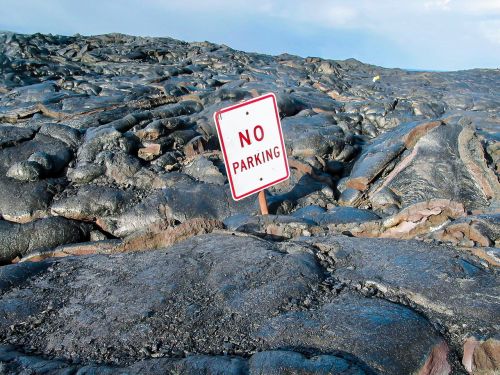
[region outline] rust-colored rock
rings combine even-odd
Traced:
[[[221,221],[214,219],[210,219],[194,218],[174,227],[169,227],[165,228],[161,226],[153,226],[146,232],[126,239],[118,246],[112,252],[125,252],[155,249],[163,247],[167,247],[184,240],[193,236],[209,233],[216,229],[223,229],[224,225]]]
[[[138,152],[138,157],[142,159],[148,161],[152,160],[160,155],[161,155],[161,145],[157,144],[150,144],[145,147],[139,149]]]
[[[481,189],[485,196],[490,199],[500,200],[500,184],[494,172],[487,167],[483,148],[479,140],[472,129],[466,126],[461,132],[458,138],[458,148],[461,159],[467,168],[472,178]]]
[[[64,245],[58,247],[53,250],[33,253],[26,256],[21,259],[21,262],[36,262],[51,258],[60,258],[70,256],[98,254],[108,254],[112,252],[121,241],[119,240],[104,240],[102,241],[98,241],[74,244]]]
[[[413,238],[419,235],[427,233],[438,227],[450,219],[455,219],[459,217],[465,216],[465,211],[462,204],[443,199],[433,199],[429,201],[417,203],[402,210],[398,213],[388,218],[383,221],[384,232],[379,236],[385,238],[397,238],[406,239]]]
[[[446,375],[451,373],[451,367],[448,361],[448,357],[449,349],[448,345],[443,341],[434,347],[431,352],[424,365],[417,374],[420,375]]]
[[[202,153],[205,151],[206,142],[203,138],[202,136],[197,136],[188,142],[184,147],[184,154],[189,158]]]
[[[194,218],[176,226],[171,226],[167,223],[160,225],[152,225],[147,231],[122,240],[106,240],[60,246],[50,251],[46,251],[30,254],[22,259],[22,261],[39,261],[53,257],[62,257],[80,255],[121,253],[128,252],[151,250],[171,246],[193,236],[210,233],[215,230],[224,228],[224,224],[218,220],[214,219],[210,219]]]
[[[385,134],[373,142],[361,156],[355,164],[350,177],[346,184],[347,187],[361,191],[367,191],[370,185],[382,172],[387,173],[386,170],[394,159],[398,157],[405,149],[412,150],[418,141],[431,130],[441,125],[441,121],[433,121],[431,122],[422,122],[410,123],[403,127],[399,127],[392,131]],[[386,180],[391,179],[390,174]],[[403,166],[398,169],[403,169]]]
[[[432,233],[431,238],[461,246],[468,247],[481,246],[485,247],[494,246],[500,239],[500,219],[498,215],[478,215],[474,216],[468,216],[452,222],[441,229]]]
[[[443,123],[440,121],[432,121],[430,122],[422,123],[412,129],[403,139],[404,142],[407,149],[412,149],[421,137],[428,133],[428,132]]]
[[[490,338],[485,341],[480,341],[473,337],[470,337],[464,342],[462,363],[469,373],[477,375],[481,375],[498,374],[500,371],[500,341],[495,338]]]
[[[142,159],[148,161],[152,160],[159,156],[171,145],[172,141],[169,139],[165,139],[161,140],[158,140],[154,142],[145,142],[144,147],[138,150],[138,156]]]
[[[477,247],[473,248],[463,248],[464,250],[469,251],[473,254],[479,258],[484,260],[490,265],[496,267],[500,267],[500,257],[498,257],[498,248],[484,248]]]
[[[349,231],[353,236],[360,237],[377,237],[386,238],[409,239],[424,237],[427,233],[431,232],[451,219],[454,219],[465,216],[465,212],[463,204],[444,199],[433,199],[428,201],[418,203],[411,206],[407,207],[399,212],[382,220],[377,220],[366,222],[360,224],[354,223],[335,225],[329,225],[329,229],[334,232],[338,232]]]
[[[325,174],[321,174],[316,172],[313,167],[309,164],[292,157],[288,158],[289,167],[295,169],[302,175],[307,175],[311,176],[314,180],[325,183],[330,186],[334,185],[333,184],[331,177]]]

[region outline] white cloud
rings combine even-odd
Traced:
[[[450,9],[451,0],[434,0],[432,1],[428,1],[424,3],[424,8],[430,10],[438,9],[439,10],[450,10],[451,8]]]
[[[458,3],[458,7],[460,11],[474,14],[479,15],[491,16],[495,14],[498,16],[500,13],[500,0],[460,0]]]
[[[154,0],[143,0],[147,3],[152,4],[164,10],[180,10],[198,12],[245,16],[250,15],[286,20],[292,24],[328,28],[368,29],[374,31],[392,29],[398,27],[404,28],[410,24],[420,21],[422,17],[447,17],[448,22],[459,22],[460,17],[473,16],[486,16],[491,17],[496,14],[500,16],[500,0],[404,0],[386,0],[382,1],[364,0],[349,1],[343,0],[262,0],[254,3],[244,0],[190,0],[176,1]]]

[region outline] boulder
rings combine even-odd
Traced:
[[[23,224],[11,223],[0,219],[0,263],[8,263],[17,257],[21,257],[37,250],[54,248],[62,244],[88,241],[90,229],[88,225],[78,222],[59,217],[52,217]]]

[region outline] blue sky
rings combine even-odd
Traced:
[[[61,0],[0,0],[1,11],[0,29],[25,33],[38,32],[71,35],[77,33],[88,35],[115,32],[146,36],[168,36],[188,41],[209,41],[226,44],[236,49],[273,54],[286,52],[303,56],[316,56],[335,59],[356,58],[364,62],[387,67],[439,70],[453,70],[475,68],[500,68],[500,0],[303,0],[264,0],[254,1],[232,0],[120,0],[89,0],[83,1]]]

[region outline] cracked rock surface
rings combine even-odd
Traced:
[[[423,368],[440,345],[449,350],[443,336],[427,319],[408,307],[379,298],[367,298],[360,292],[333,283],[321,265],[312,248],[298,243],[288,246],[267,241],[251,236],[238,236],[228,233],[197,236],[168,248],[137,253],[106,256],[87,256],[51,261],[45,269],[27,280],[5,288],[0,305],[2,316],[2,339],[13,345],[24,347],[33,352],[75,361],[126,364],[150,357],[179,357],[191,353],[206,355],[223,355],[254,359],[255,354],[271,350],[304,351],[309,354],[334,355],[367,372],[376,371],[387,373],[413,373]],[[451,368],[445,354],[445,368]]]
[[[338,61],[284,54],[277,56],[243,52],[209,42],[188,43],[168,38],[145,38],[116,34],[93,36],[26,35],[1,32],[0,41],[0,374],[497,374],[500,370],[499,302],[500,230],[500,94],[500,71],[480,69],[456,72],[412,72],[369,65],[353,60]],[[270,92],[276,93],[291,172],[289,180],[266,190],[270,215],[260,216],[256,195],[233,202],[212,116],[216,110]]]

